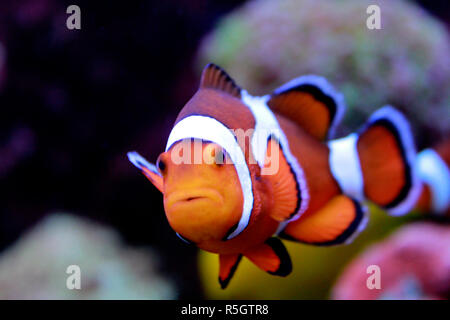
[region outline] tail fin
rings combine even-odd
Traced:
[[[446,141],[435,148],[435,150],[431,149],[425,149],[418,154],[416,164],[418,169],[418,173],[421,180],[424,184],[424,190],[421,199],[418,204],[419,209],[430,211],[434,213],[445,215],[450,215],[450,141]]]
[[[374,112],[360,132],[357,142],[357,147],[364,184],[364,196],[386,210],[392,215],[401,215],[410,211],[417,201],[421,191],[421,185],[414,165],[416,153],[412,133],[408,122],[401,113],[391,106],[386,106]]]

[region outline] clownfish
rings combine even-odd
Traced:
[[[344,112],[345,107],[342,94],[338,93],[326,79],[312,75],[302,76],[283,85],[270,94],[259,97],[253,96],[238,86],[223,69],[211,63],[203,69],[199,88],[179,113],[168,139],[165,151],[159,156],[155,166],[135,152],[128,152],[128,158],[152,183],[163,194],[165,211],[169,224],[181,239],[202,249],[219,255],[219,281],[222,288],[227,286],[243,256],[271,275],[286,276],[293,270],[290,257],[280,238],[314,245],[325,246],[349,243],[365,228],[367,217],[363,201],[370,200],[393,215],[404,215],[416,204],[421,191],[421,184],[414,164],[416,152],[409,124],[402,114],[391,106],[384,107],[372,114],[366,124],[357,132],[336,140],[330,140]]]
[[[432,148],[425,149],[418,154],[416,161],[416,165],[419,177],[422,182],[423,186],[422,192],[418,201],[416,208],[423,212],[431,213],[438,216],[450,217],[450,141],[448,140]]]

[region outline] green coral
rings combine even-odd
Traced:
[[[243,87],[253,94],[265,94],[294,77],[305,74],[318,74],[326,77],[346,96],[347,112],[341,134],[357,128],[371,112],[386,104],[391,104],[399,108],[411,119],[420,143],[426,145],[449,133],[450,105],[450,67],[448,56],[450,49],[450,40],[444,25],[410,1],[390,0],[376,1],[381,10],[381,30],[369,30],[366,25],[367,14],[365,9],[374,2],[362,0],[329,1],[325,0],[254,0],[244,5],[221,20],[215,29],[204,40],[200,48],[198,62],[199,69],[208,62],[214,62],[222,66]]]
[[[159,258],[151,249],[139,249],[127,247],[114,230],[97,224],[85,219],[65,214],[55,214],[47,217],[31,230],[24,234],[19,240],[0,255],[0,299],[172,299],[176,297],[175,289],[172,283],[163,277],[157,270]],[[66,281],[69,276],[66,272],[68,265],[78,265],[81,270],[81,290],[69,290],[66,286]]]

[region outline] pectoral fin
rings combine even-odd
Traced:
[[[297,184],[296,178],[292,170],[283,153],[279,143],[274,138],[269,139],[267,148],[266,165],[267,165],[271,158],[277,159],[279,165],[277,171],[273,174],[263,176],[263,179],[267,180],[271,186],[272,194],[274,199],[270,215],[275,220],[281,222],[291,218],[296,214],[299,208],[299,187]]]
[[[144,158],[136,152],[134,151],[132,152],[128,152],[127,155],[129,159],[138,169],[142,170],[143,173],[158,190],[163,194],[163,179],[161,175],[156,166],[150,163]]]

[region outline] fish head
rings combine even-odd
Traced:
[[[243,195],[238,175],[226,151],[216,143],[194,139],[186,139],[176,143],[167,151],[161,154],[157,161],[157,166],[163,178],[164,207],[167,218],[172,228],[185,239],[197,244],[206,241],[214,240],[219,241],[225,238],[231,229],[238,223],[241,216],[243,204]]]

